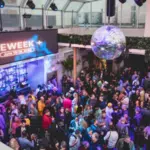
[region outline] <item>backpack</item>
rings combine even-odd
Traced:
[[[123,148],[122,150],[130,150],[130,146],[129,143],[128,143],[124,141]]]
[[[77,138],[74,134],[70,134],[69,137],[68,146],[69,144],[70,138],[73,137],[74,137],[76,141],[77,139]],[[74,144],[73,148],[75,146]],[[69,145],[69,147],[70,147],[70,146]]]
[[[119,130],[119,136],[121,137],[125,137],[126,135],[126,127],[123,127],[123,128]]]

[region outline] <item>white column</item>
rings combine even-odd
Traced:
[[[146,3],[146,14],[145,27],[145,31],[144,36],[146,37],[150,37],[150,0],[147,0]]]

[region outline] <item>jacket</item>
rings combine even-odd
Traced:
[[[45,103],[44,103],[40,100],[38,103],[38,111],[40,116],[42,116],[44,108],[45,108]]]
[[[42,118],[42,128],[46,130],[49,129],[50,126],[52,122],[52,118],[46,115],[45,114]]]

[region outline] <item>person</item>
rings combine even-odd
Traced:
[[[116,126],[117,128],[118,134],[119,132],[119,137],[124,137],[128,135],[128,124],[126,124],[126,120],[123,116],[118,122]]]
[[[18,141],[21,148],[21,149],[25,150],[23,149],[28,150],[32,150],[30,149],[34,148],[34,137],[31,136],[31,140],[33,141],[29,141],[27,138],[27,134],[26,131],[23,131],[22,134],[22,136],[18,138]]]
[[[140,150],[143,150],[144,148],[145,141],[144,132],[144,127],[142,126],[137,126],[134,133],[134,139],[135,147]]]
[[[10,139],[9,144],[10,147],[14,150],[20,150],[20,147],[18,142],[15,138],[11,138],[13,139]]]
[[[91,96],[88,102],[89,105],[93,108],[96,106],[97,100],[96,96],[93,94],[91,94]]]
[[[67,143],[64,141],[62,141],[60,145],[60,150],[67,150]]]
[[[45,131],[49,129],[52,122],[52,119],[50,115],[50,111],[47,109],[46,109],[42,118],[42,127],[44,130]]]
[[[70,135],[69,142],[69,150],[78,150],[78,149],[80,145],[80,140],[82,136],[81,135],[80,131],[78,130],[77,130],[72,134]]]
[[[71,113],[72,102],[69,97],[70,94],[68,93],[66,93],[66,98],[64,98],[63,103],[63,104],[64,109],[68,109]]]
[[[101,147],[99,143],[99,135],[96,131],[95,133],[93,133],[91,138],[92,140],[92,142],[90,144],[90,150],[101,150]]]
[[[79,118],[77,117],[71,121],[70,126],[69,128],[71,132],[73,132],[77,130],[78,128],[79,130]]]
[[[144,135],[146,140],[146,149],[150,149],[150,141],[149,143],[150,139],[150,125],[146,127],[145,127],[144,131]]]
[[[115,106],[114,109],[113,113],[111,114],[112,116],[112,121],[115,126],[116,126],[116,125],[118,122],[121,116],[121,115],[118,110],[118,106]]]
[[[1,127],[0,128],[0,141],[3,141],[4,139],[4,133]]]
[[[119,150],[135,150],[134,142],[133,142],[129,136],[125,136],[127,137],[122,138],[121,137],[117,143],[116,148]]]
[[[112,107],[112,103],[108,103],[107,107],[106,108],[106,117],[110,119],[111,121],[112,117],[113,109]]]
[[[21,137],[22,136],[22,132],[25,131],[27,131],[25,132],[29,134],[30,133],[29,130],[29,126],[26,126],[26,122],[27,121],[23,120],[22,119],[21,124],[17,129],[16,127],[16,137]]]
[[[0,127],[3,131],[4,133],[6,128],[6,124],[2,111],[2,109],[0,109]]]
[[[73,94],[72,107],[72,115],[73,117],[76,112],[78,105],[78,94],[76,93]]]
[[[29,95],[27,101],[27,105],[28,113],[30,113],[32,108],[31,109],[31,105],[34,105],[35,103],[35,99],[34,101],[31,95]]]
[[[81,145],[78,150],[89,150],[90,145],[89,142],[85,141],[84,140],[81,144]]]
[[[38,111],[40,116],[44,115],[43,114],[44,108],[45,108],[44,97],[42,96],[39,101],[38,104]]]
[[[11,129],[11,133],[14,138],[16,135],[16,129],[20,126],[21,120],[18,118],[20,117],[14,116],[12,120],[10,131]]]
[[[11,120],[14,114],[17,116],[19,115],[18,107],[17,106],[15,103],[11,103]]]
[[[108,150],[113,150],[115,147],[119,137],[118,132],[116,131],[114,126],[112,124],[110,127],[110,131],[108,131],[104,137],[104,141],[108,141],[108,145],[107,146]]]

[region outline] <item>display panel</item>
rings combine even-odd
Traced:
[[[21,64],[23,65],[18,65],[2,69],[0,69],[0,94],[1,96],[1,92],[6,91],[6,92],[13,88],[13,87],[17,88],[21,88],[27,85],[28,84],[27,69],[27,64]]]
[[[57,35],[57,31],[56,29],[52,29],[50,30],[40,30],[32,31],[24,32],[26,31],[19,32],[15,32],[1,33],[0,36],[0,65],[1,65],[17,61],[19,61],[27,59],[34,58],[51,54],[57,53],[58,51]]]

